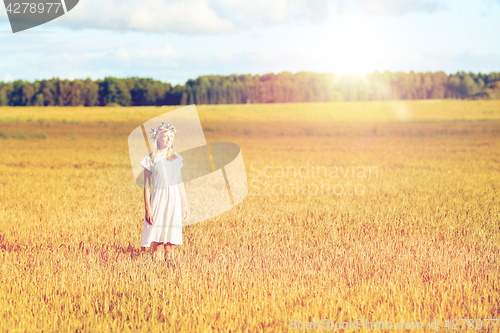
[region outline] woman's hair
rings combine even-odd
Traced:
[[[158,153],[159,144],[158,139],[160,133],[165,131],[166,133],[167,129],[163,129],[156,134],[156,138],[154,143],[152,147],[151,159],[152,163],[156,163],[156,157]],[[176,159],[177,158],[174,153],[173,144],[172,142],[172,144],[168,149],[166,157],[168,161],[171,161]]]

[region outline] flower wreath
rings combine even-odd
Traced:
[[[169,123],[167,125],[166,122],[164,122],[156,128],[151,129],[152,136],[151,137],[152,140],[155,140],[158,133],[164,129],[171,130],[173,133],[175,135],[177,131],[175,127]]]

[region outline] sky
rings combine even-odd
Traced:
[[[432,72],[500,72],[500,0],[234,0],[80,0],[77,6],[63,16],[47,23],[22,32],[12,33],[5,7],[0,5],[0,81],[26,80],[31,81],[57,77],[61,79],[101,79],[110,76],[123,78],[137,76],[178,84],[202,75],[258,74],[302,71],[338,73],[370,73],[375,71]]]

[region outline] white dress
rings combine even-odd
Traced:
[[[176,244],[182,244],[182,206],[180,194],[177,184],[182,183],[181,170],[183,164],[181,155],[174,153],[178,157],[170,162],[162,155],[157,152],[156,159],[156,163],[152,163],[150,156],[148,155],[140,162],[143,167],[152,173],[152,178],[153,188],[151,192],[151,207],[153,218],[153,225],[148,224],[144,217],[144,223],[141,247],[150,247],[152,241],[156,242]]]

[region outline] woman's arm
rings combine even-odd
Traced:
[[[151,212],[151,202],[150,204],[152,181],[151,172],[145,168],[144,169],[144,203],[145,201],[146,222],[147,222],[152,225],[153,223],[153,218]]]
[[[185,190],[184,185],[182,181],[182,177],[180,174],[179,178],[179,182],[177,185],[180,193],[182,205],[183,207],[183,215],[185,221],[189,216],[188,204]]]

